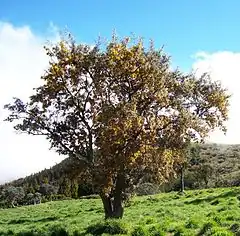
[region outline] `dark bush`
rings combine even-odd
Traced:
[[[136,195],[140,196],[147,195],[153,195],[159,193],[159,186],[151,183],[143,183],[141,184],[137,187],[135,191]]]
[[[231,231],[236,234],[239,233],[240,235],[240,225],[237,223],[233,224],[232,224],[230,228]]]
[[[56,226],[52,227],[49,231],[49,235],[52,236],[69,236],[68,232],[62,227],[60,226]]]
[[[52,195],[52,199],[51,197],[52,201],[66,200],[70,200],[73,198],[67,197],[63,194],[54,194],[56,195]]]
[[[21,232],[16,234],[18,236],[36,236],[40,235],[33,232]]]
[[[164,236],[167,234],[160,228],[162,227],[158,226],[155,225],[149,229],[149,235],[152,236]]]
[[[93,235],[101,235],[104,233],[113,235],[118,234],[127,234],[128,231],[126,225],[122,222],[119,220],[107,220],[109,221],[101,222],[100,222],[96,224],[88,226],[86,230],[86,233],[89,233]]]
[[[58,190],[58,187],[50,184],[41,184],[39,189],[39,193],[40,193],[46,197],[48,197],[50,200],[52,196],[57,194]]]
[[[78,198],[80,199],[100,199],[100,196],[96,194],[90,194],[92,195],[82,196]]]
[[[135,228],[131,234],[131,236],[145,236],[149,235],[149,232],[146,230],[147,229],[141,226],[139,226]]]
[[[188,228],[198,228],[198,222],[195,220],[191,219],[186,223],[185,227]]]
[[[209,223],[205,223],[198,234],[198,236],[206,235],[207,233],[212,233],[211,232],[211,230],[213,226],[213,223],[211,222],[207,222]],[[208,234],[209,235],[211,234]]]

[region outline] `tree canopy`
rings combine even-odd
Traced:
[[[14,128],[19,131],[33,135],[43,135],[49,140],[51,147],[61,154],[80,161],[86,168],[86,176],[91,179],[97,188],[102,199],[106,217],[122,217],[123,213],[122,201],[124,200],[125,193],[130,191],[146,173],[151,175],[155,181],[163,181],[173,174],[176,166],[183,160],[186,146],[189,142],[194,141],[204,140],[210,131],[218,127],[225,131],[224,123],[228,116],[229,95],[219,82],[212,81],[210,75],[204,74],[200,77],[196,77],[193,73],[185,74],[178,70],[171,70],[170,59],[162,50],[155,50],[153,42],[146,48],[142,39],[132,39],[128,37],[121,39],[113,36],[111,41],[106,43],[98,42],[93,46],[76,43],[71,37],[62,39],[59,43],[44,48],[50,60],[48,69],[42,77],[43,85],[35,89],[28,102],[23,102],[20,98],[15,98],[13,103],[5,106],[10,112],[6,120],[14,123]]]

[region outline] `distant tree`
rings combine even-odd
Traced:
[[[185,187],[184,176],[186,165],[185,163],[181,165],[180,170],[180,181],[181,185],[180,183],[181,188],[180,189],[180,193],[184,193]]]
[[[37,192],[35,194],[31,193],[28,193],[25,197],[25,203],[29,205],[32,204],[40,204],[41,202],[41,194]]]
[[[204,162],[200,155],[200,147],[198,143],[187,143],[186,146],[184,158],[182,161],[183,162],[178,163],[177,166],[178,174],[180,178],[180,193],[183,193],[185,189],[185,172],[192,169],[192,168],[196,170],[196,169],[198,169],[200,164]],[[195,167],[197,166],[197,168]]]
[[[188,154],[189,166],[192,166],[201,164],[203,162],[200,154],[200,145],[195,143],[194,144],[190,144],[188,148]]]
[[[0,202],[3,202],[5,200],[4,197],[4,190],[3,186],[0,186]]]
[[[183,74],[178,70],[171,70],[169,57],[161,50],[156,50],[152,42],[149,48],[145,47],[142,40],[119,39],[114,35],[111,41],[105,44],[98,42],[95,46],[82,44],[78,44],[70,37],[45,49],[50,57],[49,67],[42,77],[43,84],[36,89],[34,93],[26,103],[16,98],[13,103],[5,106],[11,113],[6,120],[10,122],[16,122],[15,129],[29,134],[46,136],[52,147],[59,153],[68,156],[72,159],[78,159],[86,168],[86,174],[91,180],[102,199],[106,218],[121,218],[123,214],[123,201],[126,192],[139,182],[145,172],[150,173],[156,182],[163,182],[175,172],[174,165],[184,158],[185,143],[199,139],[203,140],[211,130],[217,127],[225,131],[224,122],[227,118],[229,96],[219,82],[213,82],[209,75],[205,74],[198,78],[193,74]],[[97,151],[97,156],[94,152],[95,147]]]
[[[42,183],[47,184],[49,183],[49,180],[46,176],[42,178]]]
[[[214,169],[211,165],[207,163],[202,163],[204,164],[199,165],[196,171],[196,177],[197,177],[199,181],[203,181],[205,183],[205,187],[208,187],[208,184],[211,178],[214,174]]]
[[[66,177],[65,176],[59,186],[59,189],[58,193],[61,194],[62,194],[68,197],[71,197],[71,181]]]
[[[34,194],[32,193],[28,193],[25,197],[25,202],[27,205],[34,204]]]
[[[206,156],[199,154],[201,153],[199,144],[191,144],[189,148],[188,157],[189,161],[188,162],[188,170],[193,172],[196,180],[200,186],[202,182],[205,184],[205,187],[209,187],[208,186],[209,181],[215,172],[213,167],[209,162],[210,155],[206,157]]]
[[[43,195],[49,197],[47,198],[51,199],[52,195],[57,194],[58,190],[58,188],[57,187],[50,184],[41,184],[40,188],[39,189],[39,193]]]
[[[32,184],[28,187],[28,192],[33,193],[34,194],[36,190],[34,188]]]
[[[25,195],[24,189],[21,187],[8,186],[7,188],[3,190],[3,197],[6,202],[13,207],[15,207],[15,205],[19,203],[24,199]]]
[[[41,203],[42,195],[41,193],[37,192],[34,194],[34,204],[40,204]]]
[[[96,191],[95,193],[94,188],[92,184],[88,183],[79,183],[78,186],[78,197],[85,196],[93,194],[96,194]]]
[[[35,192],[39,190],[40,185],[36,178],[37,177],[33,177],[32,183],[32,187],[34,191]]]
[[[71,197],[77,199],[78,197],[78,184],[76,180],[73,180],[71,184]]]

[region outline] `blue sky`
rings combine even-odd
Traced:
[[[92,43],[99,35],[109,37],[115,28],[120,36],[128,35],[132,32],[147,39],[151,38],[155,40],[157,46],[165,45],[165,50],[171,54],[173,58],[174,63],[186,70],[191,64],[191,57],[195,52],[204,50],[210,52],[221,50],[239,51],[240,47],[240,33],[239,28],[240,16],[239,12],[240,6],[240,1],[236,0],[200,0],[196,1],[190,0],[143,0],[121,1],[99,0],[92,1],[88,0],[84,1],[76,0],[69,1],[59,0],[47,0],[35,1],[29,0],[17,1],[1,0],[0,7],[0,20],[7,21],[19,26],[24,25],[29,25],[36,33],[44,32],[51,22],[62,30],[66,25],[70,30],[80,41]]]
[[[43,46],[48,39],[55,42],[59,39],[59,31],[67,27],[78,41],[91,44],[100,36],[110,38],[114,29],[121,36],[128,36],[132,33],[148,40],[153,39],[158,48],[165,44],[165,49],[172,57],[173,67],[177,66],[184,71],[196,70],[198,74],[209,72],[214,80],[220,80],[233,96],[230,101],[229,120],[226,124],[228,129],[226,137],[218,131],[211,132],[208,141],[220,143],[239,144],[240,140],[239,136],[240,130],[239,118],[240,114],[239,104],[240,98],[240,32],[239,28],[240,18],[240,0],[143,0],[115,1],[105,0],[85,1],[41,0],[37,1],[29,0],[0,0],[0,145],[0,183],[38,171],[51,166],[63,159],[49,149],[49,144],[41,137],[34,137],[23,135],[17,135],[13,130],[12,125],[2,122],[6,114],[2,108],[4,104],[11,102],[11,98],[15,96],[25,100],[32,94],[32,88],[40,86],[40,78],[48,64],[48,59],[44,53]]]

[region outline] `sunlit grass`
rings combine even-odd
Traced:
[[[138,197],[134,198],[125,209],[124,219],[118,222],[104,222],[103,217],[104,215],[100,199],[90,199],[74,200],[50,202],[39,205],[22,207],[11,209],[0,209],[0,235],[92,235],[93,232],[98,232],[112,234],[119,232],[126,235],[219,235],[240,235],[240,188],[221,188],[192,191],[187,191],[183,196],[176,193],[169,193],[150,196]]]

